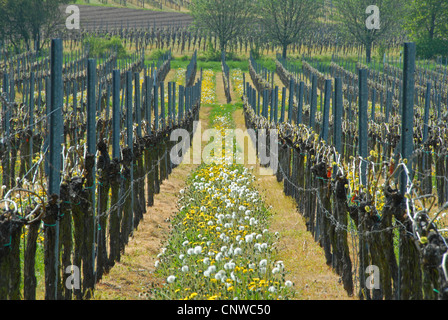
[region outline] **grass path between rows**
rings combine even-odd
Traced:
[[[164,281],[154,276],[155,267],[154,264],[156,260],[164,241],[168,239],[170,228],[170,220],[177,211],[177,202],[179,191],[185,187],[185,183],[189,175],[199,165],[182,163],[178,167],[174,168],[168,179],[163,182],[160,187],[160,193],[154,196],[154,205],[147,208],[147,212],[126,247],[121,259],[97,285],[95,291],[95,299],[103,300],[120,299],[128,300],[145,299],[151,286]],[[201,135],[206,128],[211,107],[201,107],[199,116],[202,124],[201,129],[202,132],[197,131],[195,135]]]
[[[274,257],[278,260],[283,260],[290,280],[294,283],[294,288],[296,292],[295,299],[332,300],[350,299],[339,282],[339,276],[326,265],[322,248],[315,242],[311,234],[307,232],[304,220],[297,210],[293,199],[284,195],[282,183],[278,183],[274,175],[261,171],[259,163],[255,165],[245,165],[253,170],[256,180],[257,187],[267,206],[270,206],[273,214],[270,226],[270,231],[280,233],[280,238],[276,245],[277,251]],[[164,242],[168,239],[170,230],[170,220],[177,211],[177,202],[179,191],[185,187],[185,182],[190,173],[194,171],[197,165],[183,163],[174,169],[168,179],[161,186],[160,193],[154,196],[154,205],[147,208],[147,212],[129,242],[121,259],[98,284],[95,291],[95,299],[105,300],[116,299],[147,299],[151,288],[166,280],[157,278],[154,274],[155,269],[154,264]],[[225,97],[223,90],[222,73],[216,72],[216,98],[218,104],[226,104]],[[196,135],[202,134],[209,124],[209,118],[212,107],[203,105],[200,112],[201,130]],[[242,108],[235,108],[233,118],[237,129],[245,130],[244,117]],[[254,150],[251,142],[248,142],[249,152]],[[232,100],[236,98],[232,89]],[[207,143],[203,141],[202,146]]]

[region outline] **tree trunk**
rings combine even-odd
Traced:
[[[372,46],[372,42],[370,41],[366,43],[366,63],[370,63],[371,61],[371,56]]]
[[[282,58],[285,59],[286,59],[287,53],[287,46],[288,46],[287,44],[283,44]]]

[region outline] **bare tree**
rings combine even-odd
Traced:
[[[266,38],[275,44],[282,47],[282,56],[286,59],[287,49],[289,45],[299,40],[305,30],[313,24],[314,20],[318,17],[322,3],[322,1],[310,0],[259,0],[259,9],[261,22],[264,28]]]
[[[366,61],[371,62],[371,56],[372,46],[374,42],[393,34],[402,23],[408,4],[408,0],[333,0],[333,3],[337,9],[336,18],[342,28],[351,38],[365,46],[366,50]],[[378,9],[379,25],[377,28],[369,28],[366,22],[371,12],[366,13],[366,9],[374,4]]]
[[[230,40],[234,39],[243,34],[253,22],[253,18],[255,5],[255,0],[193,0],[190,5],[189,9],[194,19],[195,26],[199,29],[206,30],[218,39],[221,52],[226,50],[226,48]]]
[[[42,44],[41,37],[42,34],[47,35],[54,31],[57,25],[61,23],[62,19],[61,4],[69,3],[69,0],[0,0],[0,37],[4,40],[9,40],[17,50],[23,44],[30,51],[33,41],[35,50],[39,50]]]

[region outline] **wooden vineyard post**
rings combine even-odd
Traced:
[[[329,125],[330,102],[332,93],[331,92],[332,88],[331,87],[331,80],[327,79],[326,81],[325,79],[325,91],[323,115],[323,121],[321,130],[320,139],[325,140],[323,141],[328,142],[329,126]]]
[[[389,122],[389,116],[392,106],[392,93],[391,91],[387,91],[386,97],[385,114],[385,123],[388,124]],[[383,147],[383,158],[385,161],[389,159],[391,152],[391,145],[386,142],[384,142]],[[385,128],[382,129],[385,131]]]
[[[108,266],[112,267],[116,261],[120,261],[120,218],[121,206],[119,198],[120,198],[120,188],[122,183],[119,162],[121,158],[120,149],[120,80],[120,70],[113,70],[112,77],[112,152],[111,185],[111,189],[112,193],[111,198],[111,211],[109,220],[110,250]]]
[[[153,97],[152,93],[153,83],[152,84],[153,79],[148,75],[147,77],[146,75],[145,87],[146,85],[145,94],[146,96],[145,101],[146,105],[145,106],[146,110],[145,114],[146,122],[146,127],[147,135],[151,134],[152,132],[152,103]]]
[[[367,179],[366,174],[366,170],[367,166],[365,160],[368,155],[368,121],[367,108],[368,100],[367,77],[367,69],[360,69],[358,77],[359,84],[359,118],[358,123],[359,139],[359,143],[358,147],[359,151],[359,156],[362,158],[360,180],[361,185],[366,186]]]
[[[416,48],[415,43],[405,43],[404,48],[403,84],[402,105],[401,151],[402,153],[402,158],[407,160],[406,164],[408,173],[402,170],[400,177],[400,193],[406,202],[406,189],[408,185],[412,180],[413,175],[412,170],[413,136],[414,114],[414,92],[415,80],[414,82]],[[401,221],[406,228],[400,228],[399,255],[399,290],[398,297],[403,300],[422,299],[422,275],[419,251],[415,243],[414,237],[409,234],[414,229],[409,214],[414,214],[411,212],[406,212]]]
[[[95,161],[96,147],[96,86],[96,59],[88,59],[87,64],[87,154],[85,162],[86,175],[85,186],[88,195],[89,209],[84,215],[84,242],[83,271],[83,293],[84,297],[89,298],[92,296],[95,283],[95,246],[96,198],[95,192],[96,188],[96,179],[95,175],[96,169]]]
[[[164,86],[164,82],[161,82],[160,85],[160,93],[161,111],[161,117],[162,125],[161,129],[164,130],[165,128],[166,123],[165,118],[165,96],[164,91],[165,93]]]
[[[405,43],[405,49],[403,77],[402,115],[401,142],[401,146],[402,158],[407,160],[407,166],[409,174],[409,177],[402,170],[400,181],[400,186],[401,194],[405,194],[405,189],[408,184],[408,180],[412,182],[412,161],[411,157],[413,150],[413,135],[414,113],[414,90],[415,82],[414,78],[415,66],[415,44],[411,43]]]
[[[125,85],[126,95],[126,148],[122,149],[123,160],[123,164],[125,168],[124,175],[125,182],[124,185],[124,192],[128,193],[124,200],[123,214],[121,224],[121,249],[124,253],[124,249],[127,244],[133,228],[134,217],[133,212],[133,202],[134,198],[133,193],[133,129],[132,96],[132,71],[126,71],[126,81]]]
[[[285,121],[285,117],[286,99],[286,87],[283,87],[282,90],[281,113],[280,119],[280,123],[283,123]]]
[[[184,109],[184,99],[185,101],[184,94],[184,86],[180,85],[179,86],[179,91],[178,100],[179,98],[178,105],[178,124],[180,125],[183,119]]]
[[[176,107],[176,82],[173,82],[172,85],[172,97],[173,95],[172,102],[173,106],[172,107],[172,125],[173,127],[176,123],[176,114],[178,111]]]
[[[172,86],[173,82],[168,82],[168,127],[170,127],[172,119]]]
[[[368,129],[367,125],[368,113],[367,107],[368,101],[367,76],[367,69],[359,69],[358,74],[359,97],[358,106],[359,113],[358,126],[359,137],[358,152],[361,162],[360,183],[361,187],[365,187],[367,184],[366,168],[367,168],[366,160],[368,153]],[[366,286],[366,276],[365,271],[368,264],[368,254],[367,241],[365,235],[365,212],[359,208],[358,211],[358,223],[357,227],[359,236],[359,277],[360,281],[359,296],[360,299],[370,299],[369,293]]]
[[[134,96],[135,116],[135,120],[137,124],[137,133],[138,137],[142,137],[141,117],[142,113],[140,95],[140,81],[139,74],[138,72],[134,72],[134,89],[135,93]]]
[[[159,157],[160,165],[159,163],[160,173],[159,180],[161,184],[166,178],[167,172],[167,170],[166,154],[165,153],[166,149],[166,145],[164,140],[162,140],[158,145]],[[162,124],[161,129],[163,132],[166,128],[165,109],[165,97],[164,82],[160,82],[160,93],[161,115],[161,120]]]
[[[331,208],[329,188],[328,178],[325,173],[324,175],[315,175],[319,179],[318,182],[319,196],[324,207],[317,210],[316,223],[316,236],[324,250],[327,265],[331,265],[332,262],[331,245],[329,230],[330,232],[330,222],[327,216],[327,212],[331,212]],[[331,81],[332,80],[326,79],[324,90],[325,91],[323,116],[320,139],[328,143],[329,124],[330,102],[332,94]],[[327,164],[323,162],[317,164],[316,167],[325,166],[324,172],[327,173]]]
[[[147,172],[147,206],[153,206],[154,202],[154,180],[153,159],[153,155],[154,151],[150,140],[148,139],[146,142],[144,151],[146,174]],[[146,129],[148,137],[152,135],[152,131],[151,126],[152,126],[151,107],[153,97],[151,93],[153,85],[152,84],[152,79],[150,76],[146,76],[145,86],[146,86],[145,94],[146,110],[146,123],[147,129]]]
[[[51,108],[49,122],[49,182],[48,194],[50,195],[49,206],[44,217],[45,247],[45,282],[46,286],[45,295],[45,299],[50,300],[56,300],[58,296],[59,268],[59,206],[57,203],[60,193],[61,148],[63,129],[63,120],[62,116],[63,96],[62,69],[62,39],[53,39],[51,45],[51,97]]]
[[[275,94],[274,98],[273,115],[274,115],[273,120],[276,125],[278,122],[278,96],[279,90],[278,86],[275,86],[274,93]]]
[[[135,164],[133,164],[133,177],[132,181],[133,189],[133,200],[134,222],[133,227],[134,229],[138,226],[139,222],[143,217],[143,214],[145,210],[144,197],[144,186],[141,178],[143,174],[141,151],[142,150],[140,146],[142,135],[142,124],[141,117],[142,113],[141,102],[140,80],[138,72],[134,72],[134,108],[135,120],[137,128],[136,147],[133,146],[133,153],[135,161]]]
[[[313,74],[312,75],[312,79],[311,96],[310,115],[309,123],[309,127],[312,129],[314,129],[315,125],[315,116],[317,109],[317,76]]]
[[[289,91],[288,110],[288,123],[290,123],[291,125],[293,112],[294,102],[294,95],[295,83],[293,79],[290,79],[289,86]]]
[[[73,118],[76,119],[77,119],[77,105],[78,101],[77,96],[78,87],[78,83],[75,79],[75,81],[73,81],[73,90],[72,94],[73,98]],[[77,126],[75,126],[74,131],[74,141],[78,141],[78,130]],[[40,99],[39,100],[40,102]]]
[[[32,170],[31,169],[32,167],[33,153],[34,155],[33,149],[33,145],[34,123],[34,92],[35,80],[35,76],[34,72],[30,72],[30,79],[29,100],[29,124],[28,122],[29,128],[29,159],[28,170]],[[30,171],[30,176],[32,176],[32,172]]]
[[[269,119],[270,124],[271,123],[274,121],[275,100],[275,90],[273,89],[271,90],[270,101]]]
[[[342,87],[342,78],[335,78],[335,101],[334,99],[335,104],[333,107],[334,120],[333,143],[335,147],[337,153],[342,156],[343,152],[342,143],[342,126],[343,110]]]
[[[159,122],[158,103],[158,84],[156,80],[157,79],[156,72],[154,73],[154,77],[153,86],[154,84],[153,92],[154,98],[153,96],[154,106],[154,130],[158,132]]]
[[[333,265],[337,273],[341,276],[344,288],[349,296],[353,295],[353,286],[352,267],[347,236],[347,215],[348,211],[347,202],[347,192],[346,185],[348,181],[346,177],[336,173],[338,169],[336,165],[333,168],[333,176],[336,180],[334,190],[334,214],[338,225],[335,231],[335,242],[333,248]],[[335,78],[335,94],[334,117],[334,128],[333,141],[337,154],[342,158],[342,154],[343,150],[341,138],[342,132],[342,120],[343,106],[342,91],[343,93],[342,78]]]
[[[154,179],[154,194],[158,194],[160,190],[159,173],[160,169],[159,162],[159,146],[155,144],[153,153],[154,155],[153,161]],[[159,126],[158,95],[159,97],[158,91],[157,76],[156,78],[157,71],[154,72],[154,77],[153,86],[154,84],[153,93],[154,115],[154,129],[155,133],[157,133]]]
[[[252,92],[252,104],[254,112],[256,112],[257,105],[256,102],[256,96],[257,90],[254,88]]]
[[[424,116],[424,122],[422,143],[424,152],[422,158],[421,170],[422,174],[420,180],[423,194],[432,194],[432,178],[431,167],[432,157],[429,149],[426,144],[427,143],[429,127],[428,124],[429,120],[430,102],[431,82],[427,82],[427,86],[425,103]]]
[[[303,109],[304,87],[304,83],[302,80],[299,85],[299,96],[297,104],[298,105],[297,110],[297,125],[302,124],[303,113]]]
[[[2,183],[6,186],[6,190],[9,190],[11,187],[10,165],[10,121],[9,122],[10,116],[10,105],[6,103],[2,106],[4,115],[3,122],[3,127],[5,131],[5,139],[2,145],[2,155],[1,159],[3,172],[2,179]],[[9,101],[9,76],[6,72],[3,77],[3,91],[5,95],[6,100]]]

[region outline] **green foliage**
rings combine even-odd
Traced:
[[[221,62],[221,51],[213,47],[212,43],[208,43],[207,46],[207,50],[203,52],[198,55],[198,61],[209,62],[213,62],[211,61],[217,62]],[[226,52],[226,60],[239,61],[241,60],[235,53],[231,52]]]
[[[210,43],[208,43],[207,46],[207,50],[198,56],[198,60],[201,61],[209,62],[210,61],[221,61],[221,52],[218,50],[214,49],[213,45]]]
[[[370,62],[372,45],[395,34],[399,33],[402,29],[400,28],[408,9],[408,0],[335,0],[333,3],[336,9],[335,19],[338,24],[338,28],[342,34],[349,39],[355,40],[358,43],[363,45],[366,49],[366,57],[368,62]],[[368,29],[366,26],[366,20],[370,14],[366,14],[366,8],[371,5],[378,6],[380,13],[380,29]]]
[[[378,46],[377,52],[378,54],[378,58],[379,58],[381,62],[383,58],[387,51],[387,47],[384,41],[381,41]]]
[[[282,55],[286,59],[286,50],[289,45],[299,40],[305,30],[312,27],[314,21],[318,16],[323,1],[311,0],[258,0],[258,6],[261,22],[264,26],[268,26],[264,31],[267,39],[273,43],[282,47]]]
[[[184,55],[180,57],[179,60],[184,61],[189,61],[191,59],[188,55]]]
[[[152,51],[148,59],[152,61],[156,61],[160,59],[166,52],[166,50],[159,49],[155,49],[157,50]]]
[[[410,38],[416,42],[418,56],[425,58],[432,58],[438,55],[448,55],[448,49],[447,39],[448,31],[448,3],[444,0],[416,0],[412,2],[409,15],[406,18],[405,28],[408,32]]]
[[[438,56],[448,56],[448,40],[438,39],[421,38],[416,40],[417,54],[420,58],[429,59],[434,58]]]
[[[192,0],[189,7],[190,13],[194,20],[194,24],[196,28],[217,37],[219,42],[219,51],[226,50],[228,43],[233,39],[246,33],[248,28],[248,25],[253,22],[252,18],[254,14],[255,4],[255,0]]]
[[[258,43],[254,48],[250,49],[250,52],[252,56],[255,60],[261,59],[262,58],[262,54],[260,49],[258,45]]]
[[[113,37],[109,39],[102,38],[98,37],[91,36],[84,39],[84,45],[88,46],[90,50],[90,55],[95,57],[99,57],[104,56],[105,52],[111,49],[117,49],[117,54],[119,59],[126,58],[128,54],[125,48],[122,43],[122,40],[118,37]]]
[[[431,38],[429,39],[446,37],[448,30],[448,3],[444,0],[414,0],[411,5],[404,26],[408,32],[410,37],[414,39]]]
[[[45,38],[50,39],[52,35],[57,29],[58,25],[62,23],[63,17],[60,6],[69,2],[69,0],[48,0],[44,1],[40,0],[0,0],[0,40],[9,40],[17,51],[24,45],[27,51],[32,49],[32,44],[34,41],[34,49],[38,50],[42,47],[41,38]]]

